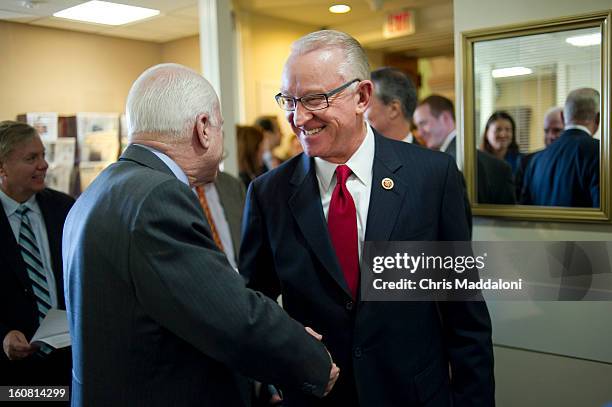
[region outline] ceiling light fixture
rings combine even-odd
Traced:
[[[581,47],[599,45],[601,42],[601,36],[598,32],[593,34],[585,35],[570,37],[566,39],[566,42],[574,46]]]
[[[347,5],[343,4],[337,4],[329,7],[329,11],[332,13],[336,14],[340,14],[347,13],[351,11],[351,7]]]
[[[510,67],[508,68],[504,68],[496,69],[492,70],[492,78],[499,78],[517,76],[532,74],[533,70],[525,67]]]
[[[53,16],[56,17],[79,21],[109,25],[121,25],[155,16],[159,14],[159,10],[152,9],[102,1],[94,0],[54,13]]]

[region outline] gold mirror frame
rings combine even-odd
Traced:
[[[610,149],[611,121],[610,101],[612,96],[610,87],[611,73],[610,49],[612,42],[610,26],[612,19],[612,10],[607,11],[544,21],[531,22],[488,29],[481,29],[462,33],[463,71],[463,98],[464,172],[473,215],[526,220],[575,222],[610,222]],[[475,114],[474,44],[480,41],[501,39],[584,28],[597,28],[601,30],[602,35],[600,67],[601,77],[601,111],[600,178],[600,208],[544,207],[540,206],[483,204],[477,203],[476,166],[476,141],[478,137],[474,128]]]

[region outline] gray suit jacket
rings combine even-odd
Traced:
[[[73,406],[241,406],[246,404],[245,381],[237,372],[270,383],[280,383],[310,394],[322,395],[328,379],[330,364],[329,356],[321,344],[305,333],[304,328],[285,314],[275,302],[245,287],[243,279],[232,270],[224,255],[216,248],[199,202],[192,190],[174,176],[165,164],[149,151],[139,146],[130,146],[118,161],[102,172],[77,201],[67,217],[63,239],[66,302],[73,349]]]
[[[235,255],[238,256],[240,245],[242,218],[246,195],[244,185],[240,180],[227,173],[219,172],[215,184],[224,213],[229,226]]]

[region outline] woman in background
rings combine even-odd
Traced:
[[[258,176],[262,174],[263,170],[263,140],[264,136],[260,128],[253,126],[243,126],[237,125],[236,132],[238,156],[238,161],[239,177],[248,189],[250,182]]]
[[[495,111],[489,118],[486,124],[480,148],[480,150],[488,153],[501,160],[506,161],[511,167],[514,176],[519,168],[523,154],[519,152],[519,148],[516,139],[516,126],[513,118],[506,111]]]

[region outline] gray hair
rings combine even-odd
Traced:
[[[566,99],[564,110],[564,116],[565,124],[576,124],[594,122],[599,111],[600,96],[597,90],[590,88],[580,88],[570,92]]]
[[[362,80],[370,79],[370,69],[368,59],[364,50],[358,41],[350,35],[339,31],[329,30],[321,30],[303,36],[292,44],[291,51],[291,55],[302,55],[310,52],[314,50],[325,49],[339,49],[343,51],[344,56],[344,60],[338,68],[340,74],[346,81],[351,80],[356,78]]]
[[[161,134],[176,138],[181,138],[194,126],[197,115],[204,113],[210,114],[212,122],[220,121],[220,117],[213,117],[219,106],[219,100],[212,86],[206,79],[196,72],[182,65],[168,63],[154,66],[146,70],[136,79],[129,92],[126,105],[126,116],[129,138],[132,139],[134,135],[147,132]]]
[[[410,78],[397,68],[387,67],[383,67],[372,72],[371,77],[374,84],[375,95],[386,105],[390,103],[394,100],[399,100],[403,116],[407,120],[411,120],[417,103],[417,92],[415,86]]]
[[[38,135],[37,131],[31,126],[25,123],[7,120],[0,122],[0,162],[4,162],[8,157],[16,146],[33,138]]]
[[[556,106],[550,108],[545,112],[544,117],[545,118],[552,115],[558,114],[562,112],[563,112],[563,108]]]

